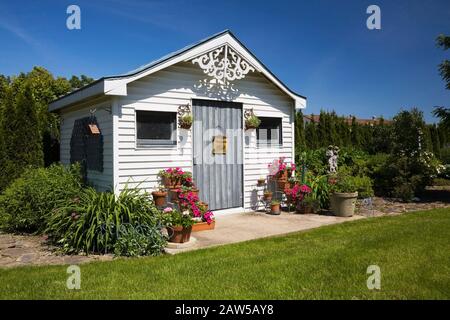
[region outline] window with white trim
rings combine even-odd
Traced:
[[[166,145],[173,146],[177,144],[176,135],[177,128],[176,121],[177,114],[174,112],[146,111],[136,111],[136,123],[137,131],[136,138],[137,146],[141,147],[144,146]]]
[[[261,121],[259,126],[256,130],[257,138],[257,142],[258,146],[265,147],[263,146],[271,147],[282,146],[282,118],[266,117],[258,117]]]

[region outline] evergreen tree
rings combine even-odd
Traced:
[[[329,128],[330,141],[332,145],[341,146],[342,146],[342,141],[341,137],[338,132],[338,118],[334,110],[328,115],[329,121]]]
[[[295,124],[295,137],[296,149],[303,151],[306,147],[305,134],[305,129],[303,115],[302,111],[301,110],[297,112],[296,111]]]
[[[33,95],[31,84],[27,82],[24,87],[23,91],[18,94],[16,102],[16,131],[14,135],[11,139],[12,146],[15,147],[15,152],[14,159],[16,163],[16,166],[20,166],[23,168],[30,166],[35,167],[39,167],[44,165],[43,147],[42,142],[42,137],[37,118],[37,104]]]
[[[318,131],[318,125],[311,121],[312,122],[307,123],[305,129],[306,145],[309,150],[313,150],[319,148]]]
[[[356,119],[353,115],[351,126],[351,138],[352,146],[357,149],[361,147],[361,143],[360,130],[359,126],[356,121]]]
[[[393,126],[393,150],[396,155],[403,152],[407,155],[411,155],[418,150],[427,150],[427,139],[425,139],[424,135],[426,131],[426,126],[423,117],[423,113],[416,108],[414,108],[410,111],[401,111],[394,117]]]
[[[1,174],[0,183],[0,191],[4,189],[11,181],[18,177],[19,174],[16,169],[13,156],[16,150],[11,139],[14,136],[16,128],[16,112],[14,104],[14,95],[11,87],[8,86],[4,88],[2,95],[1,104],[0,134],[1,136],[0,140],[1,148],[0,170]]]
[[[431,130],[432,149],[436,157],[440,158],[441,156],[441,147],[439,133],[437,128],[436,125],[431,125],[430,132]]]
[[[450,142],[450,130],[449,130],[444,126],[443,126],[440,124],[439,123],[437,127],[439,136],[440,143],[440,147],[441,149],[447,147],[448,147],[447,143]]]
[[[326,146],[328,145],[327,128],[327,113],[322,110],[321,109],[319,117],[319,121],[317,125],[317,129],[318,145],[320,147]]]

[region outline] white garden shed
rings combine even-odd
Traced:
[[[158,186],[158,171],[170,167],[180,167],[193,173],[194,180],[200,191],[200,198],[209,204],[216,214],[232,210],[250,210],[256,201],[254,192],[257,179],[268,174],[268,164],[276,158],[283,156],[288,162],[294,159],[294,126],[295,110],[306,107],[306,98],[290,90],[253,55],[231,32],[226,30],[126,74],[101,78],[90,84],[52,102],[49,107],[50,111],[59,113],[61,121],[61,136],[60,159],[63,164],[79,161],[87,163],[87,180],[99,190],[113,189],[119,193],[126,185],[151,191]],[[180,128],[177,119],[181,110],[192,112],[194,123],[189,130]],[[245,130],[245,115],[252,112],[261,119],[261,126],[257,129]],[[213,143],[219,139],[227,139],[225,152],[215,152]],[[94,124],[98,130],[89,130],[89,126]]]

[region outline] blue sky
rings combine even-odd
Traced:
[[[362,1],[285,1],[281,0],[199,1],[178,0],[174,1],[98,0],[84,1],[76,0],[0,1],[0,73],[10,75],[29,70],[35,65],[44,66],[55,75],[62,76],[85,74],[95,78],[103,76],[123,73],[217,32],[229,29],[273,72],[293,90],[308,97],[307,113],[318,113],[320,109],[335,110],[342,115],[355,114],[362,117],[383,115],[388,118],[400,110],[416,106],[423,110],[427,120],[433,121],[430,111],[434,105],[449,105],[450,95],[437,71],[437,65],[445,58],[449,59],[450,51],[444,52],[435,46],[435,37],[441,33],[450,34],[450,4],[449,0]],[[66,25],[66,9],[71,3],[81,7],[81,30],[67,30]],[[366,7],[376,3],[381,9],[381,30],[367,30],[366,25]]]

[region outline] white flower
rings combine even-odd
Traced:
[[[185,216],[186,216],[190,214],[188,210],[186,210],[181,213]]]

